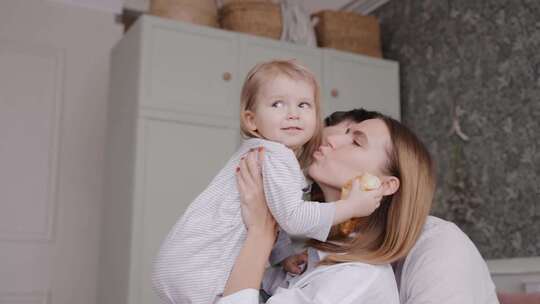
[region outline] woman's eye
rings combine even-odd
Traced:
[[[362,145],[357,141],[353,141],[353,144],[356,146],[361,147]]]
[[[349,134],[350,132],[350,128],[347,128],[345,134]]]
[[[301,102],[299,105],[300,108],[311,108],[311,104],[307,102]]]
[[[277,101],[276,101],[272,103],[272,107],[277,107],[275,108],[283,106],[283,101],[279,100]]]

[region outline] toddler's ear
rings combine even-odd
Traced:
[[[393,176],[387,176],[383,177],[382,185],[381,185],[383,192],[383,196],[386,196],[391,195],[398,191],[398,190],[400,186],[400,181],[397,177]]]
[[[257,126],[256,126],[254,117],[255,117],[254,113],[252,111],[248,110],[247,110],[242,113],[244,121],[248,129],[254,132],[257,130]]]

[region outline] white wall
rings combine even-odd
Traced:
[[[96,304],[96,293],[100,230],[103,203],[102,188],[110,49],[122,34],[122,27],[115,24],[113,13],[47,0],[0,0],[0,303]]]

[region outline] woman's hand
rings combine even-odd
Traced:
[[[236,175],[237,179],[237,184],[240,196],[242,216],[245,226],[249,233],[264,233],[271,237],[275,240],[277,233],[277,226],[275,221],[267,206],[264,192],[261,167],[264,156],[264,150],[262,147],[257,150],[251,150],[245,157],[241,159]]]

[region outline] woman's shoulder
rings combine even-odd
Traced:
[[[464,243],[468,244],[470,241],[467,235],[454,223],[434,216],[428,216],[423,228],[421,235],[415,245],[415,247],[420,247],[425,245],[429,247],[441,247],[438,245],[451,244],[450,246],[455,246]]]
[[[430,216],[428,219],[421,235],[405,259],[403,265],[399,266],[401,272],[405,272],[409,276],[413,276],[417,273],[454,273],[466,271],[470,273],[476,271],[480,273],[485,271],[485,263],[474,243],[470,239],[458,226],[451,222],[436,217]]]

